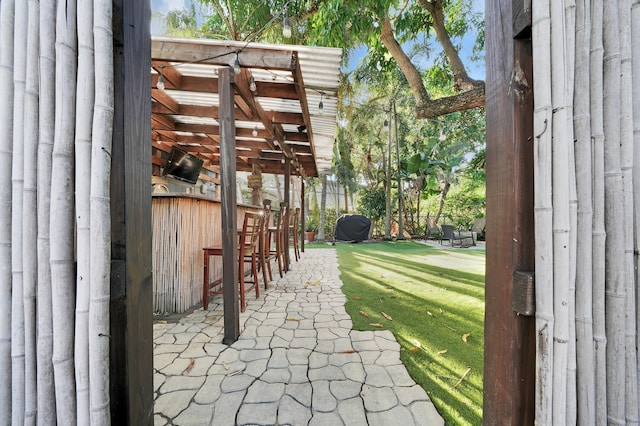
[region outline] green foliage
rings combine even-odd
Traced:
[[[358,208],[358,213],[363,215],[369,218],[373,221],[377,221],[385,217],[385,203],[386,197],[384,189],[379,188],[374,190],[368,189],[360,190]]]
[[[314,215],[310,215],[305,218],[305,228],[304,230],[308,232],[317,232],[318,230],[318,223],[319,219]]]
[[[337,214],[335,209],[329,209],[325,211],[324,232],[326,240],[333,240],[334,238],[335,225],[337,220]]]
[[[336,244],[344,292],[347,298],[346,309],[353,321],[353,328],[357,330],[380,330],[372,325],[376,323],[393,332],[401,347],[401,359],[414,380],[424,388],[447,424],[482,424],[482,400],[484,329],[484,251],[441,250],[411,242],[387,242],[372,244]],[[469,373],[458,383],[469,367]],[[392,320],[387,319],[382,312],[390,316]],[[360,311],[366,312],[368,317],[363,316]]]

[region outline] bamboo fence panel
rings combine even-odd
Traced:
[[[152,257],[154,313],[163,315],[184,312],[202,303],[203,279],[203,247],[222,245],[221,210],[219,201],[185,196],[154,196],[152,205],[153,253]],[[212,257],[210,261],[210,280],[222,277],[222,258]],[[237,215],[238,228],[242,225],[243,216],[246,211],[257,209],[250,206],[238,206]]]
[[[539,172],[536,176],[536,305],[538,343],[536,383],[536,424],[635,424],[639,422],[638,379],[638,323],[639,301],[636,265],[640,243],[640,148],[640,42],[637,36],[640,1],[566,0],[555,2],[534,2],[532,11],[536,125],[535,171],[540,172],[553,163],[553,180],[550,188]],[[547,128],[552,130],[554,148],[551,159],[543,155]],[[552,221],[545,214],[545,202],[552,196]],[[553,251],[542,251],[551,231],[554,243]],[[549,353],[548,326],[553,326],[554,349]],[[553,107],[553,115],[548,123],[544,122],[550,102]],[[555,274],[550,278],[545,265],[551,260]],[[552,20],[550,41],[546,36],[548,15]],[[549,313],[549,289],[553,289],[553,311]],[[551,69],[551,102],[548,89],[549,65]],[[573,120],[573,127],[567,126],[569,115]],[[573,142],[573,150],[566,149]]]

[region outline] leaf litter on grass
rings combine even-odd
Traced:
[[[456,253],[455,268],[445,263],[449,253],[438,252],[433,258],[425,248],[410,242],[399,244],[387,244],[341,247],[338,252],[344,292],[349,302],[347,310],[352,316],[355,329],[385,328],[393,332],[401,346],[401,357],[413,379],[427,390],[447,424],[478,424],[482,422],[482,398],[483,298],[484,268],[476,267],[468,272],[464,268],[474,260],[464,256],[465,263],[461,262],[460,253]],[[382,311],[393,318],[393,322],[384,318]],[[359,311],[369,313],[369,317],[363,316]],[[473,368],[464,376],[466,367]],[[442,376],[450,376],[443,384]],[[467,343],[461,338],[467,333]],[[433,279],[438,274],[442,279]]]

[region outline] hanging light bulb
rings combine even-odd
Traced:
[[[323,102],[323,98],[324,92],[321,92],[321,96],[320,101],[318,105],[319,110],[323,110],[324,106]]]
[[[241,71],[241,69],[239,61],[239,55],[237,51],[235,54],[235,55],[229,64],[233,69],[235,74],[239,74]]]
[[[388,127],[389,123],[389,122],[385,117],[384,123],[383,121],[383,126],[386,127]]]
[[[256,125],[253,129],[252,133],[253,137],[257,137],[258,135],[258,129]]]
[[[164,90],[165,88],[165,82],[164,77],[162,71],[162,67],[160,70],[160,74],[158,78],[156,87],[160,90]]]
[[[250,79],[250,87],[249,87],[251,92],[256,92],[257,88],[255,80],[253,76],[251,76]]]
[[[286,38],[290,38],[292,34],[292,28],[291,30],[290,20],[288,16],[285,16],[283,20],[283,36]]]

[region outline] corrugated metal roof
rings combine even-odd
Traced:
[[[160,147],[189,143],[192,147],[198,137],[204,139],[196,154],[208,160],[215,169],[218,151],[210,146],[216,141],[218,103],[217,86],[218,70],[237,57],[243,71],[236,76],[236,141],[245,141],[237,148],[243,150],[242,157],[246,157],[246,150],[250,147],[254,156],[247,161],[261,163],[268,172],[282,167],[279,161],[273,161],[273,149],[291,155],[293,165],[299,167],[296,174],[313,175],[330,169],[336,128],[337,100],[343,49],[332,48],[209,40],[154,37],[152,41],[153,107],[153,133],[156,141],[168,142]],[[164,91],[157,90],[157,83],[160,73],[166,82]],[[258,89],[252,93],[248,92],[251,76]],[[279,147],[279,136],[286,143],[285,149]],[[257,129],[258,136],[252,136]]]

